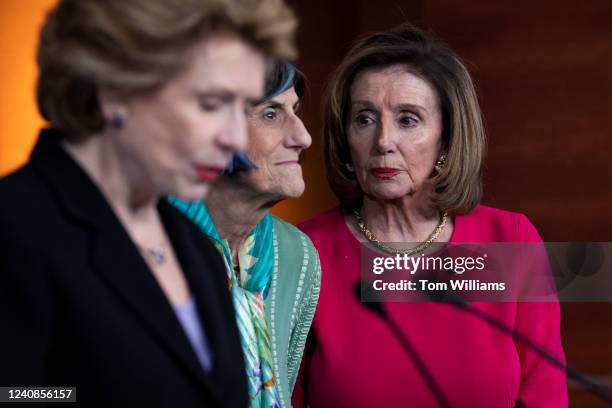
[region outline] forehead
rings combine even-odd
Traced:
[[[299,102],[299,98],[296,93],[294,86],[293,86],[288,89],[280,94],[274,97],[263,102],[262,105],[266,103],[273,102],[284,105],[292,106]]]
[[[430,84],[419,76],[411,72],[407,66],[403,65],[393,65],[388,67],[367,69],[359,73],[354,80],[350,90],[351,100],[351,104],[367,102],[369,104],[394,106],[401,104],[407,104],[418,105],[428,109],[435,109],[438,105],[438,95]]]
[[[258,51],[234,34],[222,32],[206,36],[186,51],[184,69],[180,76],[185,80],[191,81],[199,86],[235,92],[249,98],[256,99],[260,97],[263,90],[265,63],[264,56]]]

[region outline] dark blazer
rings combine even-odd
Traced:
[[[232,407],[247,406],[248,400],[243,359],[223,261],[213,246],[195,226],[163,199],[158,205],[159,212],[192,292],[213,354],[213,370],[209,375],[204,372],[169,302],[124,228],[95,184],[59,144],[59,136],[54,130],[44,130],[41,135],[28,165],[0,180],[0,386],[76,386],[78,405],[108,407],[202,407],[215,406]]]

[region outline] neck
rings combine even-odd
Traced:
[[[426,239],[431,233],[439,221],[440,214],[435,210],[423,204],[423,200],[416,200],[415,197],[407,196],[397,200],[377,200],[365,195],[361,211],[361,215],[369,229],[375,234],[380,241],[391,242],[420,242]]]
[[[262,220],[265,214],[280,198],[254,191],[251,187],[241,182],[237,176],[224,176],[215,183],[209,191],[206,200],[207,209],[221,238],[227,239],[233,258],[236,262],[238,250],[254,227]]]
[[[131,160],[118,146],[113,135],[104,133],[103,134],[93,135],[83,142],[76,144],[66,142],[62,143],[64,149],[71,155],[93,180],[113,208],[121,218],[128,217],[138,218],[150,212],[155,206],[159,198],[160,193],[153,188],[151,182],[138,167],[135,160]]]

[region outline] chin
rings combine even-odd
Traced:
[[[169,193],[172,195],[184,200],[189,201],[199,201],[205,199],[210,189],[210,184],[197,184],[199,185],[184,186],[181,189],[180,187],[175,189],[175,192]]]
[[[298,198],[304,193],[305,189],[305,185],[303,180],[299,180],[301,181],[297,181],[289,182],[284,184],[278,189],[277,194],[284,197],[283,199],[292,198]]]
[[[299,188],[301,189],[296,189],[291,191],[286,194],[287,198],[298,198],[302,196],[305,190],[304,188]]]
[[[392,188],[388,188],[391,186],[384,188],[379,188],[371,190],[366,194],[376,200],[380,200],[389,201],[400,199],[408,195],[410,193],[404,189]]]

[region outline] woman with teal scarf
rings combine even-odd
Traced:
[[[170,201],[197,224],[223,255],[228,267],[228,283],[234,304],[248,378],[248,387],[251,407],[291,407],[290,400],[318,298],[321,276],[318,256],[309,238],[293,226],[271,215],[269,209],[286,198],[299,197],[305,189],[300,162],[301,152],[310,146],[311,138],[297,114],[304,89],[304,77],[292,65],[282,62],[277,64],[270,74],[266,84],[266,95],[248,116],[250,142],[246,154],[236,156],[230,169],[210,190],[206,202],[187,202],[175,199]]]

